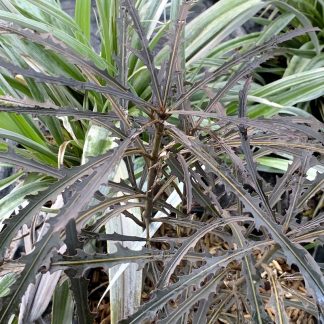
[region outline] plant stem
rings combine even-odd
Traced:
[[[147,241],[150,238],[149,233],[149,229],[150,221],[152,216],[153,208],[154,190],[154,186],[156,181],[157,173],[157,167],[156,165],[158,162],[160,150],[164,129],[164,123],[155,123],[155,133],[153,142],[152,146],[151,159],[149,163],[149,169],[147,185],[146,200],[145,211],[144,209],[143,218],[146,226],[147,236]]]

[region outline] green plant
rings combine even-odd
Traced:
[[[315,47],[319,47],[315,28],[309,27],[274,36],[257,45],[244,50],[229,58],[218,61],[219,67],[201,73],[202,63],[198,59],[209,55],[213,36],[202,32],[191,23],[184,34],[186,17],[193,2],[171,1],[171,20],[157,29],[157,19],[169,2],[143,1],[97,1],[102,50],[99,56],[89,45],[90,2],[77,1],[75,22],[60,10],[55,1],[30,0],[29,11],[19,2],[2,1],[1,19],[14,23],[1,23],[1,68],[2,106],[1,137],[15,142],[1,143],[0,161],[24,169],[24,183],[1,201],[1,219],[4,225],[0,235],[1,271],[12,273],[3,278],[4,295],[11,281],[10,292],[2,301],[1,323],[9,321],[24,295],[24,322],[37,320],[32,310],[40,299],[29,284],[46,285],[54,294],[52,322],[72,319],[74,300],[79,323],[90,323],[93,317],[88,308],[88,269],[101,268],[109,272],[110,285],[121,280],[123,285],[136,285],[134,303],[130,308],[125,297],[120,311],[115,291],[110,294],[113,323],[130,314],[126,322],[139,322],[155,317],[164,322],[191,318],[195,323],[207,318],[210,322],[232,316],[224,304],[233,297],[239,319],[246,313],[256,324],[271,321],[264,309],[267,301],[275,309],[278,323],[286,321],[284,307],[291,305],[281,292],[282,284],[266,264],[278,255],[298,267],[313,298],[299,295],[292,289],[294,306],[322,319],[324,284],[320,268],[302,244],[315,241],[322,235],[322,212],[307,207],[307,202],[322,190],[323,178],[319,173],[310,181],[305,174],[320,165],[323,148],[322,124],[310,115],[270,119],[262,118],[262,109],[250,119],[245,116],[256,107],[247,108],[248,90],[251,84],[250,74],[264,62],[283,51],[277,46],[295,39],[300,43],[309,34]],[[293,162],[283,176],[272,185],[261,178],[255,164],[273,153],[291,157]],[[227,27],[224,17],[222,38],[243,22],[238,15],[245,11],[245,20],[254,15],[266,4],[253,0],[235,11],[236,23]],[[141,278],[146,272],[153,285],[152,298],[135,312],[141,297]],[[222,1],[205,14],[202,26],[212,28],[215,9],[229,10]],[[162,223],[179,232],[188,229],[184,238],[156,234]],[[172,36],[156,56],[151,53],[167,28]],[[24,238],[24,255],[15,260],[14,242]],[[212,252],[207,250],[202,237],[225,244]],[[238,116],[228,116],[221,102],[230,108],[239,102]],[[321,69],[297,76],[319,81]],[[271,83],[262,87],[254,97],[279,89]],[[246,79],[242,90],[230,92],[239,80]],[[260,293],[265,281],[271,282],[271,292]],[[58,313],[61,297],[68,301],[65,309]],[[293,78],[281,82],[291,89],[296,82]],[[263,266],[268,274],[266,279],[257,272]],[[4,185],[22,178],[20,172],[15,178],[7,179]],[[253,258],[257,250],[262,257],[261,262]],[[289,200],[289,207],[281,202],[282,197]],[[170,300],[175,300],[178,307],[171,308]],[[145,272],[136,273],[137,266],[144,268]],[[37,121],[26,115],[37,116]],[[130,294],[126,288],[122,295]]]

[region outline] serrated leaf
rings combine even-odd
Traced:
[[[195,293],[185,300],[185,302],[178,306],[178,308],[164,319],[158,321],[158,323],[165,324],[174,323],[184,314],[186,310],[190,310],[191,307],[199,301],[204,300],[202,299],[208,300],[209,295],[216,290],[217,286],[217,285],[222,278],[223,278],[226,273],[226,271],[220,271],[220,272],[216,274],[213,278]]]
[[[33,172],[37,172],[54,177],[60,179],[64,176],[64,173],[59,170],[38,162],[31,159],[28,159],[19,154],[18,154],[11,150],[8,150],[10,151],[0,153],[0,161],[6,163],[24,168],[26,171]]]
[[[306,190],[300,198],[298,202],[297,207],[298,209],[303,207],[303,205],[307,203],[308,200],[312,197],[320,190],[324,188],[324,174],[318,174],[314,183],[312,183],[310,187]]]
[[[183,171],[184,177],[184,181],[186,186],[186,190],[187,208],[187,212],[190,212],[192,205],[192,188],[190,176],[188,168],[189,167],[185,160],[181,154],[179,154],[178,157],[178,159],[181,165]]]
[[[155,65],[151,51],[150,52],[148,41],[145,35],[142,24],[141,24],[139,15],[132,0],[123,0],[124,7],[125,5],[133,21],[134,27],[139,37],[142,48],[141,57],[148,69],[151,75],[152,81],[152,88],[155,95],[158,103],[160,107],[163,107],[163,103],[160,89],[157,77],[157,74]]]
[[[226,169],[226,171],[204,150],[202,145],[196,140],[189,140],[187,136],[175,127],[168,125],[167,128],[171,131],[181,144],[182,144],[194,154],[200,157],[201,161],[209,167],[221,180],[242,202],[244,204],[246,211],[251,212],[255,220],[257,226],[263,225],[281,247],[289,263],[293,263],[297,265],[303,273],[305,280],[313,295],[316,296],[319,306],[324,310],[324,279],[322,274],[318,265],[309,253],[302,246],[292,243],[284,234],[280,226],[273,222],[267,214],[259,207],[259,203],[253,198],[250,195]],[[322,309],[319,313],[323,313]]]
[[[5,222],[6,227],[2,231],[0,234],[0,247],[1,255],[3,256],[7,247],[14,236],[18,230],[23,224],[28,223],[31,219],[40,209],[44,203],[53,199],[66,188],[72,184],[76,181],[84,176],[92,174],[95,167],[103,164],[107,159],[111,157],[111,152],[96,158],[91,159],[88,163],[80,167],[76,167],[71,169],[65,169],[63,174],[64,176],[58,181],[51,185],[48,189],[43,191],[36,197],[31,198],[28,205],[23,209],[19,213],[19,214],[12,217]]]
[[[72,256],[68,256],[56,254],[52,259],[50,267],[50,271],[64,270],[64,271],[70,268],[74,271],[74,277],[82,277],[85,271],[91,268],[102,267],[106,270],[115,266],[127,263],[132,263],[134,262],[139,264],[141,268],[144,264],[153,260],[162,260],[168,257],[168,253],[163,253],[159,250],[147,249],[143,248],[142,250],[136,251],[126,248],[117,243],[117,250],[115,253],[107,254],[96,254],[90,255],[81,250],[78,250],[76,255]]]
[[[207,264],[195,270],[191,274],[181,277],[178,282],[162,290],[156,291],[153,298],[148,302],[141,306],[137,312],[119,323],[123,324],[138,323],[138,322],[151,317],[160,309],[171,299],[175,299],[183,290],[183,289],[194,285],[198,285],[206,276],[216,272],[219,267],[224,266],[230,262],[236,259],[241,259],[245,254],[250,252],[251,249],[255,248],[260,247],[266,243],[262,242],[239,250],[233,251],[223,256],[219,257],[213,257],[209,259],[206,259]]]
[[[27,255],[19,260],[25,265],[23,270],[20,274],[16,281],[10,288],[10,294],[2,299],[1,313],[0,318],[0,322],[7,323],[12,314],[14,314],[17,308],[22,297],[30,283],[33,283],[35,279],[37,273],[44,264],[45,260],[51,253],[54,247],[59,245],[59,235],[50,235],[42,241],[36,243],[35,248],[32,253]]]
[[[64,270],[70,280],[71,290],[72,291],[77,310],[78,323],[85,324],[92,322],[94,318],[94,314],[91,314],[89,309],[88,302],[88,290],[89,280],[83,277],[75,278],[75,268]],[[65,241],[69,255],[73,255],[77,254],[77,248],[82,247],[82,244],[78,241],[76,228],[74,218],[67,223],[66,230],[67,237]]]
[[[87,60],[82,57],[74,52],[65,45],[58,40],[51,34],[44,33],[39,35],[30,29],[23,29],[13,24],[4,23],[0,23],[0,30],[6,31],[28,40],[44,46],[62,55],[72,63],[80,67],[80,69],[86,69],[91,72],[95,75],[101,78],[111,85],[117,88],[122,91],[127,91],[117,80],[113,78],[108,74],[104,72],[104,70],[99,68],[90,61]]]
[[[171,106],[170,110],[175,110],[186,100],[190,98],[193,94],[206,85],[211,81],[218,77],[228,73],[229,69],[239,63],[252,58],[261,53],[263,53],[273,49],[279,44],[293,38],[303,34],[308,31],[313,31],[318,29],[314,28],[298,29],[287,33],[280,36],[277,36],[261,45],[253,48],[240,55],[238,55],[228,62],[225,62],[224,64],[209,75],[208,75],[200,81],[195,84]]]
[[[232,217],[234,218],[223,220],[218,220],[206,225],[200,229],[194,234],[189,237],[181,246],[172,258],[166,265],[164,270],[160,276],[159,282],[157,284],[157,289],[161,289],[165,288],[168,284],[171,276],[176,267],[181,261],[184,256],[188,251],[189,249],[194,247],[199,240],[200,239],[215,228],[221,226],[235,222],[239,221],[248,220],[248,218],[244,217]]]
[[[28,70],[0,59],[0,66],[8,70],[13,74],[19,74],[25,77],[29,77],[33,78],[36,82],[43,82],[51,84],[63,85],[78,89],[79,90],[93,90],[105,94],[115,96],[123,99],[132,101],[137,104],[141,105],[145,107],[152,107],[152,105],[133,94],[129,92],[127,93],[114,88],[109,86],[101,86],[96,84],[92,82],[84,82],[62,76],[52,76],[37,72],[31,69]]]

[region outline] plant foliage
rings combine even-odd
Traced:
[[[54,293],[53,310],[61,308],[60,297],[68,303],[61,316],[53,314],[53,323],[77,316],[79,323],[91,323],[96,315],[90,311],[88,303],[89,273],[98,268],[109,274],[110,285],[114,279],[110,271],[117,268],[121,273],[132,263],[142,271],[143,279],[152,283],[148,299],[136,310],[119,316],[120,323],[141,323],[146,320],[167,323],[178,321],[200,323],[233,320],[233,311],[241,324],[246,316],[254,323],[271,323],[271,308],[276,322],[287,323],[287,308],[296,307],[324,322],[324,280],[320,266],[306,247],[306,243],[319,243],[323,234],[322,199],[316,209],[309,202],[316,202],[323,189],[323,175],[317,171],[322,164],[323,144],[323,124],[309,113],[306,104],[323,94],[323,64],[320,29],[304,12],[308,7],[294,7],[293,1],[220,1],[186,25],[196,1],[171,1],[170,19],[160,26],[157,22],[169,1],[97,1],[102,53],[96,53],[90,46],[89,1],[77,1],[75,20],[63,13],[55,1],[29,0],[30,13],[19,1],[0,1],[1,129],[1,163],[19,168],[20,174],[3,182],[3,186],[18,182],[18,186],[0,201],[1,304],[0,323],[6,323],[18,315],[19,304],[25,309],[19,316],[26,322],[36,321],[43,313],[34,315],[40,283],[47,276],[56,276],[47,305]],[[267,5],[274,6],[274,22],[269,19],[264,31],[219,43]],[[303,295],[274,273],[269,264],[278,258],[296,271],[291,277],[301,275],[308,293]],[[274,61],[284,55],[290,55],[290,64],[279,79],[265,85],[264,73]],[[280,177],[264,176],[266,158],[272,159],[274,169],[277,158],[290,164]],[[127,226],[139,229],[139,235],[116,231],[112,221],[118,219],[127,222]],[[223,26],[218,34],[213,23],[215,16]],[[303,60],[305,69],[296,68],[298,59]],[[231,23],[226,11],[233,6]]]

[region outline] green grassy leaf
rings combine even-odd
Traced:
[[[75,4],[75,20],[76,22],[80,27],[85,36],[88,41],[90,40],[91,26],[91,0],[77,0]]]

